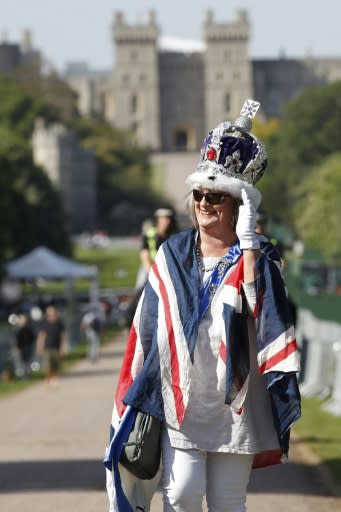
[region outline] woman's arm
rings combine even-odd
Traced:
[[[255,281],[256,277],[256,273],[255,268],[256,262],[260,255],[260,249],[253,250],[245,249],[243,250],[244,266],[244,283],[250,283]]]
[[[244,282],[249,283],[255,281],[256,276],[255,269],[255,265],[257,260],[260,255],[260,243],[257,235],[255,231],[256,221],[256,209],[247,193],[245,189],[242,189],[242,197],[243,203],[239,208],[238,223],[237,221],[236,232],[240,242],[240,247],[243,251],[244,265]]]

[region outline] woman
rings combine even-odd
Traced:
[[[222,123],[211,132],[205,141],[197,170],[188,177],[187,182],[191,189],[189,200],[194,227],[178,234],[166,241],[159,250],[137,309],[131,330],[115,401],[113,427],[117,425],[126,404],[163,420],[161,479],[165,512],[197,512],[202,509],[202,500],[206,495],[208,510],[218,512],[245,512],[246,492],[251,468],[279,463],[287,455],[290,425],[300,417],[300,403],[296,377],[298,369],[297,349],[285,291],[275,251],[265,238],[255,233],[256,211],[260,201],[260,194],[254,185],[264,172],[267,162],[265,150],[260,141],[250,134],[251,120],[258,105],[248,100],[235,123]],[[123,471],[123,488],[133,509],[148,510],[154,482],[132,482]],[[117,486],[108,473],[108,488],[111,510],[123,510],[115,492]]]

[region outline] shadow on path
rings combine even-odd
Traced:
[[[83,460],[33,461],[28,461],[0,463],[0,494],[28,491],[67,490],[73,489],[94,490],[104,491],[105,487],[105,469],[101,460],[92,460],[87,459]]]
[[[86,459],[82,460],[27,461],[9,462],[0,462],[0,494],[29,491],[66,490],[76,489],[104,491],[105,487],[105,470],[101,460]],[[295,494],[321,496],[327,496],[326,492],[318,478],[316,471],[309,465],[291,463],[270,468],[253,470],[248,493],[261,494]]]
[[[264,493],[298,494],[318,496],[328,496],[330,494],[323,484],[319,475],[318,466],[307,465],[300,463],[290,462],[267,468],[252,470],[251,478],[248,490],[248,493]]]

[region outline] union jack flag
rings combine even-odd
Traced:
[[[181,426],[188,402],[192,366],[200,316],[199,306],[200,278],[195,256],[195,230],[186,230],[166,241],[159,250],[137,309],[128,339],[126,351],[116,391],[113,424],[117,424],[127,404],[153,415],[176,429]],[[258,262],[258,277],[256,281],[257,300],[254,314],[257,331],[258,365],[260,373],[265,374],[274,412],[274,419],[283,452],[288,452],[286,435],[291,425],[300,415],[299,395],[296,374],[299,369],[298,352],[284,285],[279,268],[279,259],[271,243],[262,242],[262,254]],[[245,300],[242,287],[243,279],[243,257],[241,256],[220,288],[223,303],[222,338],[217,370],[219,384],[225,391],[227,404],[236,412],[242,413],[244,401],[247,393],[249,370],[249,355]]]
[[[168,239],[159,250],[137,308],[128,339],[124,358],[115,396],[112,423],[114,436],[104,460],[107,470],[107,487],[111,511],[130,512],[139,508],[143,509],[157,486],[157,481],[140,481],[132,483],[132,475],[118,465],[121,447],[129,432],[134,409],[146,412],[176,428],[180,427],[184,418],[188,402],[193,360],[200,319],[200,292],[201,282],[195,255],[195,230],[186,230]],[[279,255],[272,245],[265,241],[261,243],[262,252],[257,265],[255,320],[257,337],[257,359],[259,372],[265,375],[271,401],[274,421],[281,449],[256,454],[253,467],[260,467],[280,463],[288,451],[290,425],[300,417],[300,399],[296,375],[299,369],[298,352],[286,292],[279,267]],[[222,329],[222,336],[217,366],[218,386],[225,391],[225,401],[235,412],[242,414],[249,381],[249,344],[246,317],[246,305],[243,290],[243,258],[241,254],[214,295],[223,302]],[[135,492],[137,488],[143,489],[140,493]],[[211,305],[213,315],[214,303],[213,299]],[[123,473],[123,486],[120,480]],[[133,493],[126,490],[136,489]]]

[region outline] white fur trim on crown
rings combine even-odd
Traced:
[[[209,172],[196,171],[187,177],[186,182],[192,190],[196,188],[205,188],[229,193],[234,197],[241,199],[241,191],[244,187],[253,203],[255,208],[258,208],[262,198],[260,191],[250,184],[237,178],[224,175],[214,175]]]

